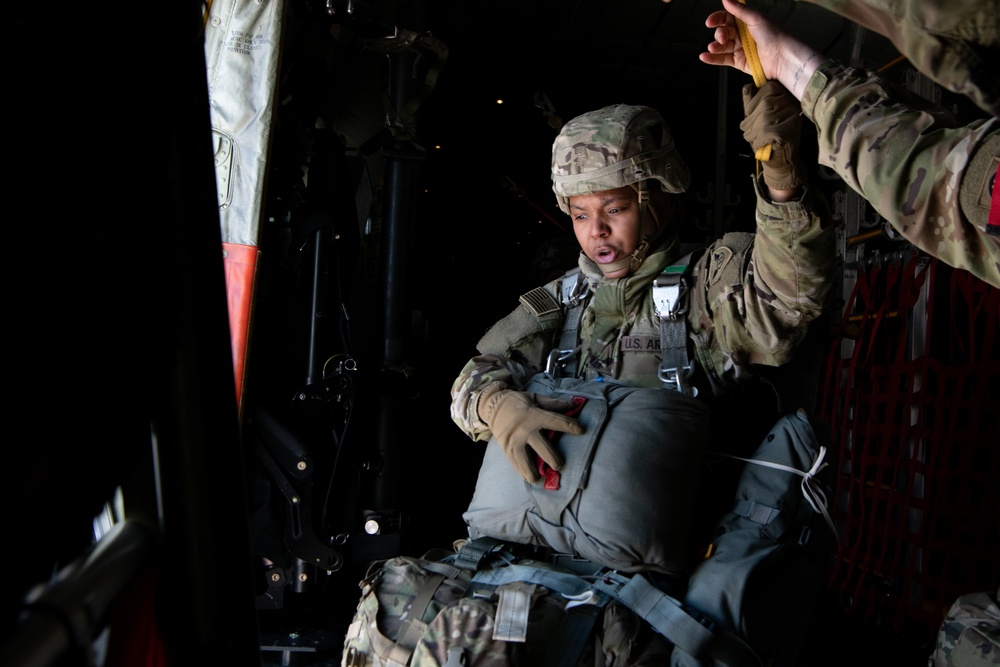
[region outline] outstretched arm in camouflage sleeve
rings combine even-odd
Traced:
[[[757,12],[733,0],[722,0],[725,10],[710,14],[705,25],[715,29],[714,40],[700,58],[706,63],[749,70],[733,17],[743,20],[754,37],[765,76],[779,80],[802,102],[803,111],[817,127],[820,162],[832,168],[901,234],[920,249],[954,267],[966,270],[994,286],[1000,286],[1000,236],[990,233],[988,222],[992,190],[1000,161],[1000,118],[982,119],[962,126],[951,113],[911,94],[871,73],[837,64],[777,28]]]
[[[753,288],[745,297],[747,321],[752,331],[778,331],[775,321],[792,334],[768,349],[792,349],[791,343],[804,334],[806,325],[821,313],[835,276],[835,237],[832,216],[824,200],[815,192],[808,192],[806,170],[799,155],[801,139],[801,108],[797,99],[777,80],[768,80],[759,89],[748,83],[742,91],[746,116],[741,125],[746,140],[757,153],[763,144],[768,150],[767,159],[760,159],[763,180],[771,196],[769,203],[758,195],[756,234],[750,270],[744,278],[744,284]],[[799,202],[773,197],[776,192],[794,193]]]
[[[836,277],[835,226],[824,200],[807,188],[800,199],[784,203],[771,202],[764,194],[762,184],[755,180],[758,201],[755,234],[735,232],[725,235],[703,254],[695,268],[695,288],[689,321],[701,365],[718,388],[739,380],[754,365],[778,366],[788,362],[806,333],[810,323],[821,314]]]
[[[945,89],[964,95],[993,117],[1000,118],[1000,73],[996,65],[1000,60],[1000,3],[980,0],[869,0],[862,2],[846,2],[842,0],[804,0],[847,19],[890,40],[911,65]]]
[[[829,61],[818,67],[802,97],[803,109],[817,126],[820,161],[830,166],[906,239],[923,251],[958,269],[965,269],[990,284],[1000,287],[1000,235],[987,233],[992,179],[997,175],[1000,156],[1000,119],[984,119],[960,126],[950,112],[915,98],[910,94],[860,70],[844,67]]]
[[[777,366],[788,362],[807,330],[808,324],[821,313],[835,278],[835,229],[825,200],[807,187],[806,171],[798,155],[801,136],[801,106],[779,81],[769,80],[759,88],[749,83],[742,89],[746,116],[740,127],[755,153],[761,174],[753,179],[757,193],[756,234],[727,234],[705,254],[696,269],[694,334],[714,340],[714,345],[698,349],[703,367],[714,370],[713,379],[724,385],[739,379],[743,368],[753,364]]]

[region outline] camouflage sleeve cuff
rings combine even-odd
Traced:
[[[775,202],[770,199],[766,185],[761,178],[753,177],[755,191],[757,195],[757,226],[771,226],[784,223],[806,223],[813,218],[808,196],[809,190],[808,186],[801,186],[798,198],[785,202]]]
[[[842,74],[846,68],[832,59],[828,59],[817,67],[802,94],[801,103],[803,112],[810,121],[815,122],[815,109],[830,81]]]
[[[505,389],[509,389],[508,385],[501,381],[495,381],[486,385],[476,393],[473,399],[475,403],[475,408],[473,412],[475,419],[473,425],[476,429],[487,430],[491,427],[482,419],[480,410],[481,406],[485,406],[488,400],[495,394]]]

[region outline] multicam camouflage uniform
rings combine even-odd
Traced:
[[[404,664],[410,667],[438,667],[449,663],[449,649],[461,648],[462,664],[480,667],[508,667],[512,665],[544,665],[549,652],[549,641],[520,643],[493,638],[497,621],[496,601],[466,595],[471,583],[471,572],[437,561],[398,556],[376,565],[361,583],[362,595],[352,622],[346,631],[340,666],[345,667],[381,667]],[[586,642],[574,667],[618,667],[663,666],[669,663],[672,645],[624,607],[612,604],[605,609],[594,641]],[[555,638],[566,615],[569,599],[540,586],[533,590],[527,637]],[[433,593],[420,616],[410,619],[415,599],[425,593],[430,583]],[[419,635],[407,637],[409,626],[423,628]],[[544,562],[530,561],[535,567],[552,567]]]
[[[985,592],[975,593],[962,596],[956,600],[947,614],[939,630],[935,648],[930,658],[928,667],[965,667],[995,665],[1000,665],[1000,608],[998,604],[999,590],[996,595]]]
[[[1000,72],[997,65],[1000,61],[1000,3],[990,0],[804,0],[830,10],[862,26],[888,38],[913,66],[945,89],[965,95],[994,117],[1000,118]]]
[[[819,162],[832,168],[856,191],[863,196],[900,234],[922,250],[956,268],[965,269],[990,284],[1000,287],[1000,236],[987,232],[993,184],[1000,162],[1000,118],[983,118],[962,126],[951,113],[880,79],[876,74],[826,61],[816,69],[802,96],[803,113],[816,124],[819,146]]]
[[[705,251],[695,265],[688,315],[689,331],[701,368],[716,389],[749,373],[751,364],[778,365],[787,362],[810,322],[820,314],[835,274],[834,231],[825,207],[807,191],[799,201],[771,203],[758,187],[757,234],[729,233]],[[568,123],[553,148],[554,191],[564,212],[568,196],[636,184],[640,189],[658,180],[669,193],[685,190],[690,177],[659,114],[650,109],[636,113],[634,107],[618,106],[585,115]],[[577,375],[589,379],[612,378],[642,387],[663,386],[658,377],[660,329],[650,289],[655,278],[679,257],[680,246],[672,236],[655,244],[641,265],[624,279],[606,280],[599,267],[581,252],[579,266],[592,292],[580,322],[581,357]],[[480,354],[467,363],[452,386],[451,419],[474,440],[489,440],[492,431],[480,418],[477,407],[482,398],[503,387],[521,389],[530,377],[544,370],[549,352],[558,345],[563,323],[562,312],[538,317],[522,304],[490,329],[477,345]],[[562,277],[542,287],[558,300]],[[620,138],[633,132],[631,144]],[[629,161],[629,170],[619,170],[624,161]]]
[[[639,216],[652,215],[659,223],[657,233],[642,240],[634,254],[620,261],[631,268],[626,278],[606,279],[601,268],[581,253],[577,271],[590,292],[579,320],[577,376],[589,380],[611,378],[640,387],[660,387],[660,323],[653,304],[652,283],[683,253],[671,221],[647,188],[658,187],[669,193],[684,192],[691,177],[661,116],[650,108],[617,105],[586,114],[566,124],[553,146],[553,186],[560,208],[569,214],[568,197],[632,185],[639,193]],[[704,379],[716,389],[749,373],[751,364],[780,364],[787,361],[812,320],[820,314],[835,275],[834,231],[828,210],[807,191],[799,201],[778,204],[770,202],[757,183],[757,234],[729,233],[702,253],[692,270],[687,314],[688,332]],[[561,347],[565,314],[559,306],[545,311],[537,303],[560,304],[563,280],[575,275],[575,269],[522,297],[522,304],[494,325],[477,344],[480,354],[467,363],[452,386],[452,419],[472,440],[485,441],[492,436],[489,426],[479,418],[478,404],[492,393],[506,387],[522,390],[532,376],[544,371],[551,350]],[[666,665],[672,646],[631,611],[612,602],[602,613],[599,657],[605,665]],[[539,290],[550,298],[534,298]]]

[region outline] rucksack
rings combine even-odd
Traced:
[[[362,583],[362,598],[346,634],[341,667],[463,667],[485,666],[592,667],[603,666],[628,667],[639,664],[666,665],[673,647],[664,637],[671,634],[693,653],[709,652],[718,655],[753,655],[737,637],[720,632],[711,646],[707,643],[714,633],[678,601],[659,590],[643,574],[625,574],[598,568],[587,574],[516,553],[526,553],[522,547],[485,537],[467,542],[454,553],[431,552],[420,558],[398,556],[376,564]]]
[[[717,522],[704,559],[692,570],[683,603],[705,615],[716,627],[737,634],[773,667],[792,665],[799,649],[808,617],[820,591],[823,569],[840,537],[828,513],[826,494],[830,491],[832,466],[827,454],[825,431],[801,409],[779,420],[748,459],[723,454],[711,466],[742,465],[733,503]],[[674,650],[671,667],[716,667],[730,663]]]
[[[451,667],[481,665],[496,667],[503,665],[588,664],[579,660],[587,647],[582,641],[572,644],[577,656],[561,655],[558,661],[548,651],[553,647],[540,639],[554,637],[565,618],[583,613],[587,620],[587,635],[599,608],[593,605],[582,605],[574,612],[574,598],[589,598],[584,580],[547,562],[515,557],[511,547],[495,539],[472,540],[453,553],[431,552],[420,558],[398,556],[376,564],[361,583],[362,597],[346,636],[341,666],[346,667],[409,665],[413,667]],[[506,572],[515,561],[523,571],[516,581],[490,582],[474,579],[478,573]],[[562,594],[527,580],[533,576],[537,582],[547,578],[551,587],[561,590]]]

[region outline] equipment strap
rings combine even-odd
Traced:
[[[665,267],[662,273],[655,279],[653,289],[654,306],[660,322],[661,352],[662,353],[659,375],[665,387],[692,395],[698,393],[686,383],[691,374],[693,366],[687,347],[687,313],[689,296],[687,275],[694,253],[689,253],[673,264]]]
[[[520,581],[505,584],[496,588],[496,592],[498,597],[494,627],[493,639],[498,641],[517,642],[524,643],[527,638],[529,613],[536,588],[536,584]]]
[[[576,269],[573,273],[565,277],[561,285],[561,302],[565,309],[563,327],[559,345],[559,349],[566,352],[577,349],[580,323],[589,292],[589,286],[580,270]],[[560,356],[560,365],[561,373],[568,377],[575,377],[577,370],[578,354],[565,354]]]
[[[431,601],[436,590],[446,578],[439,574],[431,574],[424,583],[411,604],[406,619],[400,627],[398,638],[388,657],[388,664],[407,665],[419,639],[427,631],[427,624],[422,621],[422,617]]]
[[[548,648],[544,664],[550,667],[576,667],[600,614],[601,607],[589,604],[567,607],[566,614]]]
[[[733,633],[717,627],[712,620],[668,595],[648,581],[642,574],[624,574],[612,571],[602,574],[595,582],[574,574],[531,565],[513,564],[478,572],[472,577],[475,584],[499,586],[518,581],[544,586],[567,597],[574,597],[573,609],[579,606],[593,606],[595,613],[612,599],[620,602],[646,621],[658,632],[680,649],[695,657],[707,655],[732,667],[761,667],[762,663],[751,647]],[[583,632],[581,628],[568,628],[565,632]]]
[[[577,344],[578,331],[583,309],[586,302],[585,297],[588,291],[588,286],[585,280],[581,280],[582,272],[578,269],[563,279],[561,286],[561,300],[566,309],[563,329],[560,341],[560,347],[564,349],[574,348]]]
[[[593,592],[591,584],[583,578],[577,575],[529,565],[514,564],[487,570],[478,571],[473,577],[473,583],[498,586],[513,582],[525,582],[544,586],[565,596],[586,599],[587,594]],[[592,604],[604,605],[608,601],[606,597],[595,593],[590,599]]]
[[[668,595],[656,587],[640,574],[624,577],[618,573],[611,573],[594,584],[596,588],[626,605],[678,648],[697,658],[706,655],[731,667],[762,667],[763,663],[750,646],[733,633],[717,627],[711,619]]]
[[[500,553],[506,545],[502,541],[486,536],[482,536],[466,543],[458,552],[454,560],[455,566],[465,570],[475,571],[481,567],[488,556]]]

